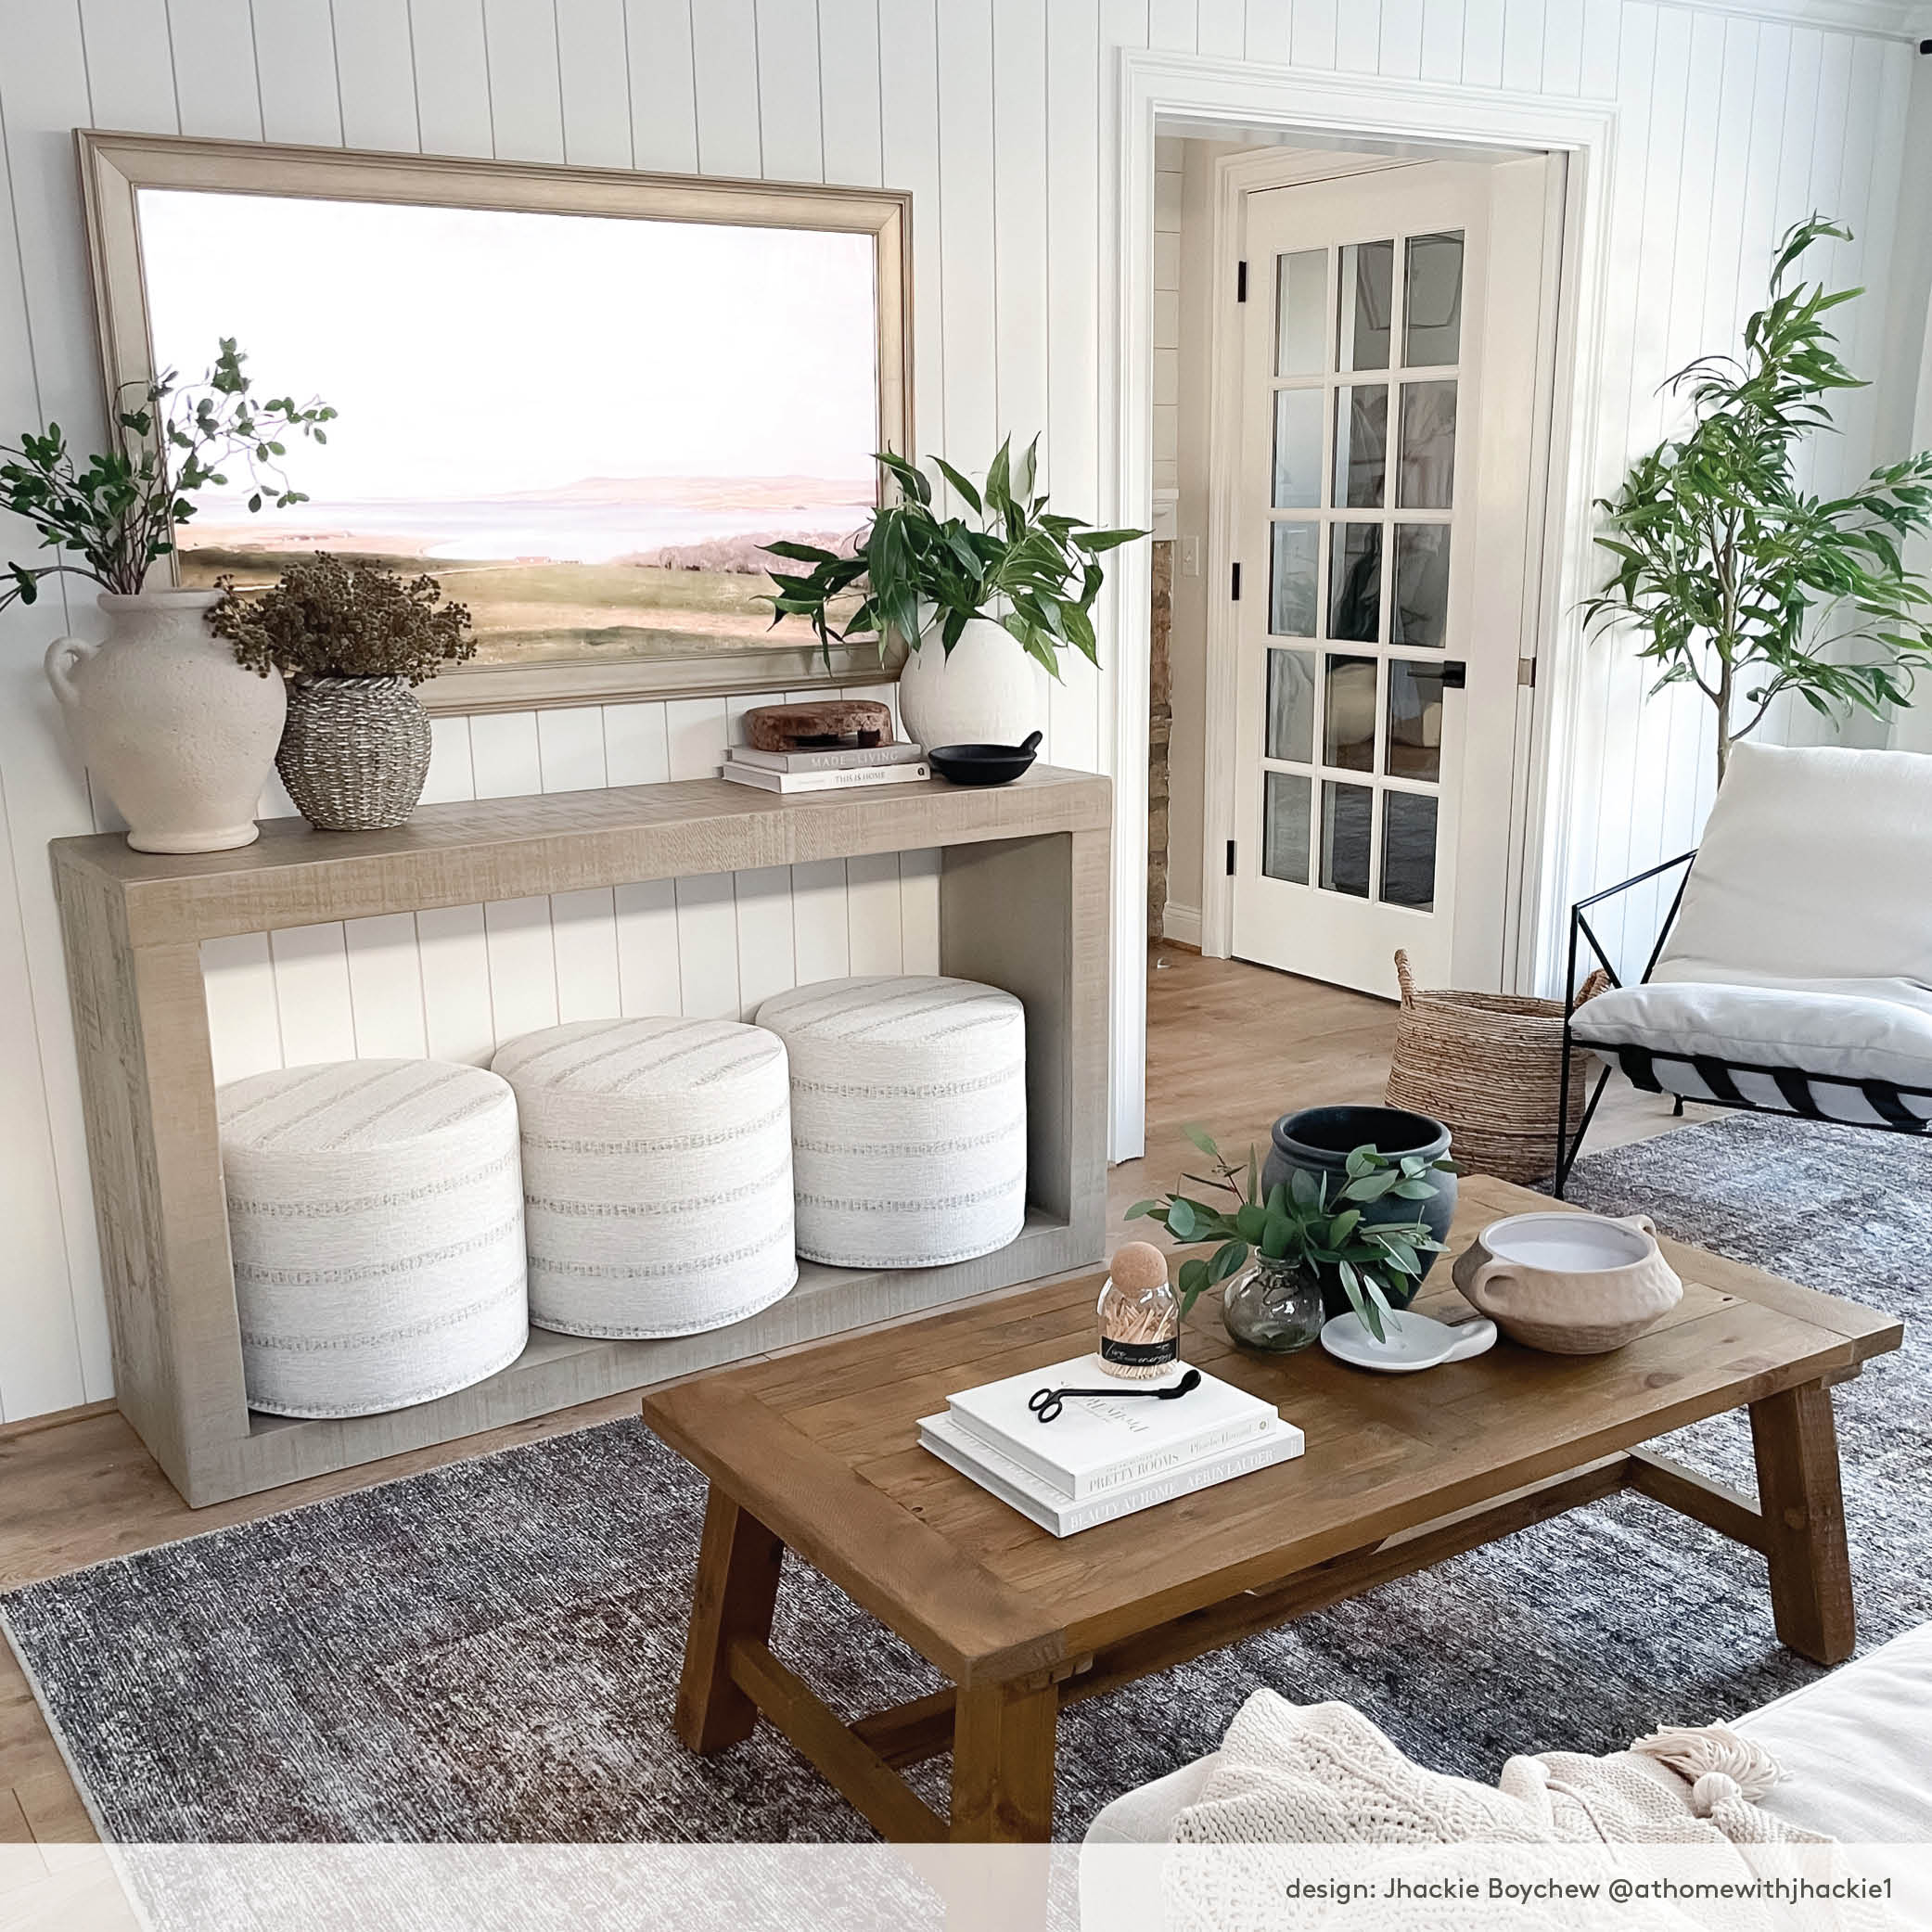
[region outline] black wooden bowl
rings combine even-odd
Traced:
[[[1008,784],[1022,774],[1034,761],[1042,736],[1036,729],[1018,747],[990,744],[958,744],[930,748],[927,756],[934,772],[950,782],[963,786],[986,787]]]

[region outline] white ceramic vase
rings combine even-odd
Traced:
[[[997,622],[984,618],[969,621],[950,655],[944,650],[937,623],[928,628],[900,673],[899,695],[900,713],[909,738],[928,749],[970,742],[1015,746],[1043,723],[1038,672],[1017,640]]]
[[[245,845],[259,837],[254,814],[282,733],[286,706],[285,682],[279,675],[261,676],[237,662],[231,645],[210,633],[204,616],[222,595],[214,590],[162,590],[134,595],[102,594],[97,600],[109,630],[101,642],[61,637],[47,651],[45,668],[84,761],[129,825],[127,842],[136,850],[163,852],[216,851]]]

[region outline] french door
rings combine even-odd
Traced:
[[[1527,500],[1530,413],[1510,409],[1492,424],[1485,414],[1485,345],[1494,348],[1491,301],[1525,304],[1501,339],[1534,344],[1541,273],[1499,296],[1490,249],[1492,169],[1472,164],[1426,164],[1247,195],[1235,623],[1236,667],[1233,950],[1236,955],[1368,992],[1393,992],[1392,953],[1406,947],[1424,984],[1451,979],[1458,916],[1493,920],[1500,972],[1501,905],[1475,908],[1459,889],[1459,864],[1476,845],[1475,872],[1499,879],[1508,838],[1509,784],[1469,787],[1471,757],[1511,760],[1521,644],[1477,580],[1485,561],[1478,494]],[[1465,823],[1473,809],[1494,823]]]

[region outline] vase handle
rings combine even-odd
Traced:
[[[99,646],[95,642],[76,637],[58,637],[49,647],[43,661],[45,674],[61,708],[70,710],[80,702],[80,696],[72,682],[72,668],[92,656]]]
[[[1508,1312],[1506,1298],[1496,1290],[1516,1283],[1519,1279],[1514,1264],[1492,1258],[1479,1266],[1471,1277],[1465,1298],[1484,1313]],[[1485,1291],[1491,1292],[1488,1305],[1476,1298]]]

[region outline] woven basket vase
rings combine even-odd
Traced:
[[[1451,1127],[1453,1155],[1461,1169],[1521,1184],[1554,1171],[1565,1008],[1560,1001],[1454,991],[1415,989],[1407,953],[1399,950],[1394,956],[1401,998],[1386,1096],[1388,1104],[1432,1116]],[[1580,1120],[1589,1055],[1575,1053],[1570,1076],[1570,1122]],[[1599,970],[1580,989],[1579,1004],[1610,983]]]
[[[431,733],[429,717],[409,685],[400,677],[320,677],[294,680],[288,686],[287,720],[275,764],[293,802],[312,824],[326,830],[370,830],[400,825],[411,816],[424,787],[430,761]]]

